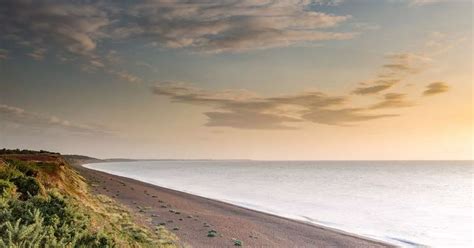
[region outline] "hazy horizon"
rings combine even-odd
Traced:
[[[283,0],[205,1],[198,3],[177,0],[101,1],[50,1],[6,0],[0,6],[0,148],[40,149],[103,158],[300,160],[473,160],[473,116],[472,99],[473,63],[472,0],[362,0]]]

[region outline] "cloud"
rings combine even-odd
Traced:
[[[112,23],[111,16],[117,6],[103,6],[99,2],[93,3],[80,1],[70,1],[18,0],[4,0],[0,6],[0,32],[3,38],[24,47],[34,49],[27,55],[36,60],[42,60],[48,49],[55,50],[61,53],[63,49],[73,55],[80,57],[79,63],[83,71],[90,72],[95,72],[99,70],[104,70],[122,80],[130,82],[137,82],[140,78],[122,70],[118,71],[108,68],[119,61],[116,51],[109,51],[101,56],[97,51],[98,42],[111,37],[106,34]],[[0,59],[6,59],[6,53],[0,53]],[[62,61],[78,61],[73,58]],[[67,58],[62,54],[59,58]]]
[[[453,1],[451,0],[408,0],[410,6],[423,6],[433,4],[439,3]]]
[[[395,108],[410,107],[414,104],[405,100],[406,96],[406,94],[396,93],[388,93],[384,95],[384,100],[378,103],[377,103],[370,107],[372,109],[393,108]]]
[[[449,86],[446,83],[442,82],[434,82],[426,86],[427,89],[423,92],[424,97],[425,96],[429,96],[446,92],[449,90]]]
[[[276,113],[278,105],[276,103],[260,97],[250,91],[240,90],[209,91],[193,87],[183,83],[175,82],[162,82],[155,85],[152,89],[153,94],[170,97],[173,102],[177,102],[198,105],[208,106],[220,111],[208,112],[204,114],[208,117],[207,126],[222,126],[243,129],[294,129],[294,127],[287,125],[287,122],[297,122],[301,120],[288,116],[283,113]]]
[[[362,83],[360,86],[353,90],[353,94],[361,95],[376,94],[383,91],[388,89],[395,85],[407,77],[421,72],[427,68],[431,62],[431,58],[421,55],[413,53],[393,53],[385,56],[386,60],[389,60],[384,64],[382,66],[382,70],[377,77],[377,78],[369,82]]]
[[[344,109],[313,109],[304,114],[301,118],[317,123],[331,125],[348,125],[352,123],[357,122],[366,121],[376,119],[398,116],[399,115],[385,114],[366,114],[367,110],[362,108],[346,108]]]
[[[135,44],[154,44],[158,47],[169,49],[184,49],[194,52],[214,53],[227,52],[242,52],[250,50],[313,44],[320,41],[350,39],[357,34],[349,31],[339,32],[334,30],[352,17],[345,15],[337,15],[316,10],[325,6],[334,6],[340,4],[341,0],[287,0],[283,1],[263,0],[246,0],[242,1],[226,0],[220,1],[144,0],[131,3],[95,1],[25,0],[4,0],[0,6],[0,60],[13,56],[2,48],[20,47],[11,51],[23,52],[34,60],[44,60],[46,53],[57,53],[50,58],[59,58],[62,62],[75,63],[86,73],[102,72],[107,73],[121,80],[134,83],[142,81],[140,77],[122,68],[118,70],[118,65],[125,62],[116,51],[107,49],[109,43],[137,41]]]
[[[349,99],[345,96],[331,96],[318,91],[314,91],[302,92],[297,94],[267,97],[263,97],[251,92],[244,90],[209,91],[193,87],[183,83],[165,82],[163,83],[157,83],[152,89],[154,94],[168,97],[174,102],[205,106],[212,108],[214,110],[204,113],[208,118],[208,122],[204,125],[215,127],[229,127],[241,129],[296,129],[298,124],[304,122],[311,122],[329,125],[348,125],[352,123],[388,117],[396,116],[397,115],[375,114],[371,114],[369,108],[361,108],[345,107]]]
[[[145,1],[131,7],[127,12],[127,23],[119,28],[113,30],[112,35],[119,38],[143,37],[162,47],[169,48],[188,48],[196,51],[217,53],[222,52],[240,52],[249,50],[288,46],[317,41],[350,39],[356,34],[349,32],[342,32],[326,31],[348,20],[351,16],[330,14],[314,10],[311,1],[290,0],[284,1],[257,0],[235,1],[214,1],[194,2],[175,0],[168,1]],[[318,1],[318,4],[334,4],[336,1]]]
[[[152,71],[156,71],[156,68],[152,65],[148,63],[140,61],[139,61],[135,63],[138,66],[143,67]]]
[[[28,54],[29,56],[36,60],[43,60],[44,57],[47,50],[48,49],[42,48],[36,48],[34,51]]]
[[[70,122],[70,121],[58,118],[58,117],[41,114],[27,111],[21,108],[16,107],[3,104],[0,104],[0,120],[3,122],[10,122],[27,127],[29,129],[36,129],[43,130],[47,128],[54,128],[64,130],[69,132],[81,134],[98,135],[109,135],[113,132],[104,129],[104,128],[96,126]]]
[[[428,66],[432,59],[426,56],[414,53],[392,53],[385,56],[390,62],[382,66],[390,71],[395,73],[397,72],[403,75],[410,74],[416,74],[420,72]]]
[[[283,1],[261,0],[249,0],[239,1],[229,0],[217,1],[145,0],[128,4],[113,2],[104,4],[100,1],[18,0],[5,0],[0,7],[0,31],[4,38],[8,37],[25,46],[41,46],[52,43],[74,54],[89,55],[94,52],[101,41],[132,39],[138,39],[167,48],[188,48],[195,51],[208,52],[240,52],[250,50],[289,46],[327,40],[338,40],[351,39],[357,33],[332,31],[336,27],[350,19],[350,15],[337,15],[316,10],[323,5],[333,6],[340,4],[341,0],[287,0]]]
[[[463,43],[469,41],[469,34],[463,33],[459,34],[453,33],[448,34],[446,33],[436,31],[428,33],[428,40],[425,45],[427,49],[429,49],[432,56],[436,56],[445,53],[453,48],[457,47]]]
[[[406,99],[406,93],[388,93],[383,95],[383,99],[377,102],[363,106],[353,106],[349,95],[332,96],[319,91],[306,91],[291,95],[271,96],[263,97],[253,92],[245,90],[233,90],[211,91],[197,88],[185,83],[177,82],[158,82],[152,89],[154,94],[169,97],[174,102],[205,106],[209,107],[214,110],[204,113],[208,118],[207,126],[213,126],[230,127],[244,129],[293,129],[298,128],[298,124],[305,122],[311,122],[329,125],[347,126],[359,122],[398,116],[397,114],[390,114],[378,113],[382,110],[415,106],[415,103]],[[398,84],[407,77],[421,72],[430,66],[432,59],[424,55],[413,53],[392,53],[385,56],[387,62],[381,65],[381,70],[375,78],[369,81],[360,83],[351,93],[363,97],[369,97],[389,89]],[[448,90],[448,86],[442,82],[437,82],[429,85],[423,95],[430,95],[440,93]]]
[[[98,39],[102,36],[101,29],[111,23],[106,12],[100,9],[97,5],[74,2],[54,1],[11,0],[4,0],[0,6],[0,31],[3,35],[14,37],[23,42],[24,45],[43,45],[51,43],[58,45],[65,48],[69,51],[76,54],[84,54],[92,51],[96,48]]]
[[[358,30],[369,31],[379,30],[381,27],[380,25],[371,23],[360,22],[356,22],[351,24],[354,28]]]
[[[295,129],[297,128],[283,124],[289,122],[301,122],[301,120],[294,118],[272,114],[266,114],[261,112],[251,111],[236,111],[232,112],[208,112],[204,113],[209,119],[205,126],[218,127],[230,127],[242,129]]]
[[[374,82],[369,86],[362,86],[357,88],[353,90],[353,94],[361,95],[374,94],[375,94],[390,88],[391,87],[395,84],[399,82],[399,81],[400,80],[397,79],[393,80],[377,80]]]
[[[322,5],[333,6],[337,6],[343,3],[345,1],[343,0],[314,0],[313,2],[316,4]]]
[[[139,77],[133,74],[123,70],[119,71],[111,70],[107,70],[108,73],[115,76],[120,79],[131,83],[138,83],[142,82],[142,79]]]

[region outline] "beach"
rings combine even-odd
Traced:
[[[236,241],[241,241],[244,246],[249,247],[391,247],[391,245],[325,227],[289,219],[248,209],[222,202],[157,186],[131,179],[89,169],[76,164],[74,168],[90,183],[93,193],[107,195],[113,198],[118,202],[132,209],[138,220],[154,227],[159,225],[163,225],[178,236],[182,245],[186,247],[235,247]],[[210,230],[215,230],[217,234],[215,237],[207,237]]]

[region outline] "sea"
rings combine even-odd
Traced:
[[[473,202],[474,196],[473,161],[265,161],[243,160],[157,160],[149,161],[97,163],[84,165],[88,168],[138,180],[160,186],[209,198],[284,217],[341,230],[403,247],[473,247],[473,217],[474,213]]]

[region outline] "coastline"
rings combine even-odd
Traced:
[[[94,193],[107,195],[132,209],[138,214],[143,216],[144,223],[154,227],[158,225],[164,225],[178,236],[183,246],[204,247],[234,247],[234,240],[243,241],[244,246],[253,247],[394,247],[394,245],[336,229],[303,221],[291,219],[283,217],[188,193],[158,186],[144,182],[99,171],[82,166],[91,162],[84,162],[73,165],[89,183]],[[217,237],[207,237],[209,229],[217,231]]]

